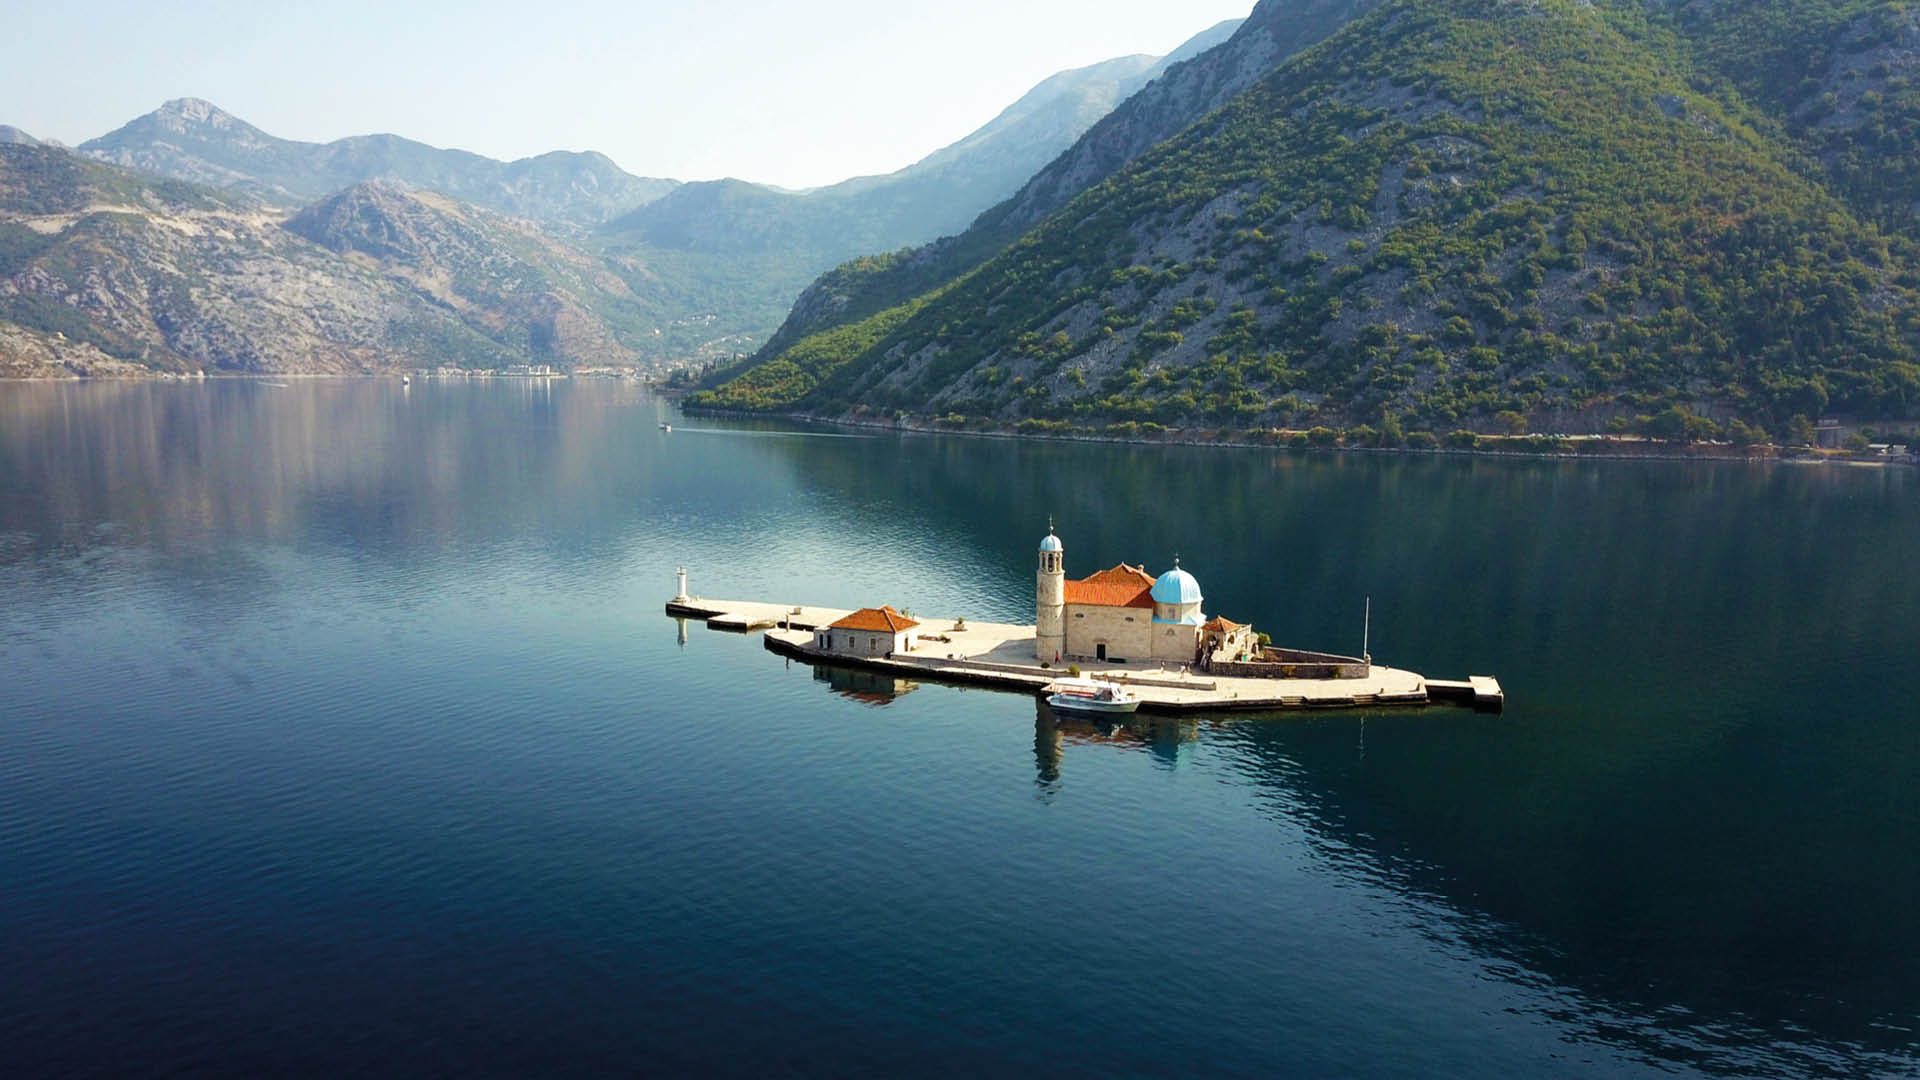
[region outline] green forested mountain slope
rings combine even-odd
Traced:
[[[1892,0],[1666,0],[1661,7],[1672,25],[1692,43],[1702,69],[1726,77],[1741,93],[1774,115],[1789,135],[1824,167],[1834,189],[1860,211],[1897,229],[1912,230],[1920,215],[1920,8]]]
[[[982,415],[1007,420],[1243,425],[1384,422],[1442,428],[1516,410],[1558,428],[1590,425],[1675,405],[1778,427],[1797,414],[1910,415],[1920,397],[1912,246],[1836,196],[1773,107],[1737,92],[1738,74],[1700,59],[1701,12],[1648,10],[1639,3],[1394,0],[1380,5],[1058,211],[978,269],[868,317],[797,339],[695,400],[696,405],[752,409]]]

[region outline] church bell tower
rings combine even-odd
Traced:
[[[1066,646],[1064,600],[1064,552],[1062,543],[1054,533],[1050,520],[1048,535],[1040,542],[1036,583],[1036,660],[1053,663],[1063,659]]]

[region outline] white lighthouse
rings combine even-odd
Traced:
[[[1040,542],[1036,580],[1036,659],[1051,663],[1062,659],[1066,650],[1064,552],[1062,542],[1053,532],[1050,521],[1048,535]]]

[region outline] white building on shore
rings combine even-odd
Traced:
[[[921,624],[890,606],[855,611],[815,633],[815,645],[826,652],[853,657],[879,658],[912,652],[914,644],[914,630]]]

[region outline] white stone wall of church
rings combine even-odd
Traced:
[[[1199,627],[1190,625],[1158,623],[1151,626],[1152,659],[1178,664],[1189,664],[1194,663],[1199,639]]]
[[[1067,655],[1089,659],[1097,655],[1099,643],[1106,642],[1108,658],[1147,662],[1154,655],[1150,628],[1151,610],[1144,608],[1123,608],[1068,604],[1066,610]]]

